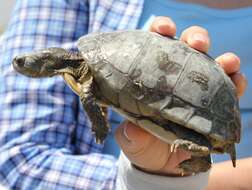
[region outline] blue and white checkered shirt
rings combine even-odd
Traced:
[[[72,49],[76,49],[75,42],[81,36],[90,32],[135,28],[143,5],[143,0],[89,0],[18,0],[14,9],[10,23],[0,45],[0,85],[0,182],[12,189],[62,189],[115,189],[117,176],[117,162],[116,158],[102,153],[102,146],[95,143],[90,131],[89,123],[77,96],[66,86],[61,77],[56,77],[48,79],[30,79],[15,73],[11,66],[11,62],[14,56],[24,52],[47,47],[56,46]]]

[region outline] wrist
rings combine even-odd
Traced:
[[[120,190],[133,189],[140,189],[151,190],[155,189],[164,190],[170,189],[177,190],[186,190],[205,189],[206,186],[208,182],[209,172],[209,171],[186,177],[172,177],[161,175],[157,175],[142,171],[132,164],[125,155],[121,152],[118,165],[119,166],[118,171],[118,175],[117,186],[118,186]]]

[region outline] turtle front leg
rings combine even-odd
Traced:
[[[81,92],[80,93],[80,97],[83,107],[85,110],[91,122],[92,126],[92,131],[94,132],[96,139],[96,143],[100,144],[103,143],[103,142],[107,135],[109,131],[109,125],[107,120],[106,115],[103,111],[101,107],[96,103],[96,101],[93,90],[94,90],[94,86],[93,79],[91,76],[90,79],[86,81],[82,84]]]

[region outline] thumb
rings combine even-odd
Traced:
[[[162,141],[139,127],[129,122],[125,122],[117,128],[115,136],[118,143],[124,153],[131,162],[132,163],[146,171],[153,173],[174,174],[181,173],[181,170],[177,168],[178,164],[184,160],[189,158],[190,155],[184,153],[184,151],[178,150],[177,153],[170,153],[170,145]]]
[[[116,130],[115,139],[116,137],[117,142],[125,153],[134,154],[138,153],[138,152],[144,148],[148,147],[149,143],[152,141],[154,137],[144,130],[139,127],[128,121],[124,121]]]
[[[132,163],[143,169],[150,171],[158,171],[163,168],[167,161],[167,157],[169,156],[169,145],[161,141],[149,133],[137,126],[130,122],[127,121],[117,128],[116,134],[116,139],[119,145],[124,153]]]

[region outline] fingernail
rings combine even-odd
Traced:
[[[200,33],[196,33],[192,35],[192,39],[195,41],[199,41],[205,43],[206,41],[206,39],[204,35]]]
[[[238,63],[239,64],[240,64],[240,60],[239,57],[238,57],[234,54],[229,52],[224,54],[224,59],[227,61],[234,61]]]
[[[173,29],[177,27],[171,22],[166,21],[168,20],[162,19],[158,22],[158,24],[156,29],[158,33],[160,33],[170,35],[174,35],[176,34],[172,34],[176,32],[176,29]]]
[[[131,141],[127,133],[127,128],[128,128],[126,123],[124,123],[123,132],[124,137],[129,141]]]
[[[158,33],[162,33],[167,27],[168,26],[164,23],[160,22],[160,23],[157,27],[157,31]]]

